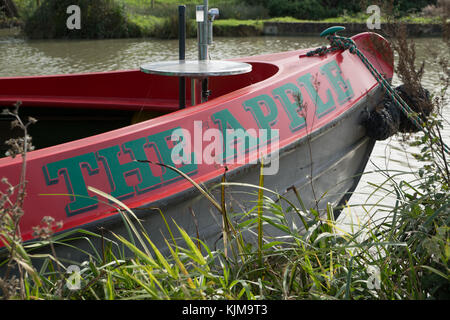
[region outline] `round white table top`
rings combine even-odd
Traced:
[[[172,76],[183,76],[197,78],[216,76],[233,75],[251,72],[253,66],[247,63],[230,61],[212,60],[174,60],[172,61],[157,62],[145,64],[140,67],[140,70],[145,73]]]

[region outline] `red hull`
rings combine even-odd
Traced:
[[[7,78],[0,78],[0,106],[10,106],[17,101],[22,101],[22,110],[40,107],[77,109],[100,110],[157,111],[166,115],[82,139],[30,152],[27,161],[27,195],[24,206],[25,214],[21,220],[20,229],[24,240],[32,239],[32,227],[40,224],[43,216],[50,216],[63,223],[62,231],[95,223],[118,213],[86,187],[91,186],[114,196],[132,208],[143,206],[172,197],[192,187],[190,183],[171,171],[149,163],[138,163],[133,160],[147,160],[174,165],[169,155],[175,146],[169,139],[176,128],[183,128],[195,136],[195,121],[202,121],[202,133],[209,128],[226,129],[279,129],[279,149],[305,136],[309,132],[318,130],[349,110],[378,84],[358,57],[346,51],[340,51],[320,57],[305,57],[306,50],[236,59],[253,64],[253,71],[245,75],[211,78],[210,87],[213,93],[208,102],[178,111],[178,79],[162,76],[152,76],[135,70],[89,74]],[[393,73],[393,57],[386,40],[376,35],[364,33],[352,38],[360,49],[377,69],[390,79]],[[223,174],[224,166],[204,163],[180,165],[176,166],[197,182],[207,182]],[[0,158],[0,177],[7,177],[11,184],[19,183],[21,168],[21,157],[14,159]],[[300,94],[305,105],[312,106],[305,110],[295,109],[295,94]],[[258,157],[257,151],[245,150],[247,162]],[[200,156],[204,147],[194,142],[193,155]],[[230,164],[228,170],[236,169],[241,164]],[[384,48],[385,53],[381,53],[379,48]]]

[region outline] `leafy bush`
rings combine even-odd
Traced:
[[[30,38],[114,38],[134,36],[139,35],[139,31],[136,25],[129,22],[123,8],[112,0],[49,0],[43,2],[41,6],[25,21],[24,33]],[[70,15],[66,12],[67,8],[72,5],[79,5],[81,12],[81,29],[68,29],[66,23]]]
[[[398,1],[394,1],[394,4],[398,10],[400,14],[419,12],[421,9],[428,5],[434,5],[436,4],[436,0],[413,0],[415,1],[407,0],[396,0]]]
[[[381,5],[386,4],[390,1],[372,1],[375,3],[369,3],[368,1],[352,0],[347,1],[331,0],[248,0],[244,0],[244,4],[252,6],[262,6],[268,9],[270,17],[278,17],[289,16],[300,19],[313,20],[335,17],[347,13],[351,13],[365,12],[367,6],[371,4],[376,4]],[[436,0],[393,0],[393,5],[397,15],[402,15],[420,11],[424,7],[431,4],[436,4]]]
[[[249,5],[244,3],[234,3],[224,2],[216,4],[220,11],[220,19],[237,19],[241,20],[254,19],[264,19],[269,17],[269,10],[262,4]]]

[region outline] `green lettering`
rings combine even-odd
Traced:
[[[305,88],[309,95],[312,101],[316,106],[316,114],[318,118],[320,118],[335,109],[335,103],[330,89],[327,89],[326,93],[327,95],[327,101],[325,104],[318,94],[311,80],[312,76],[310,73],[307,73],[296,80],[300,85]]]
[[[243,105],[245,110],[251,112],[257,123],[260,128],[270,130],[271,128],[276,122],[278,114],[278,110],[276,104],[270,96],[266,94],[260,95],[245,101]],[[263,109],[263,105],[267,109],[267,113],[265,116]]]
[[[181,128],[179,127],[171,129],[155,134],[148,137],[151,146],[155,149],[159,162],[169,165],[173,167],[176,167],[172,159],[172,152],[178,149],[173,150],[176,146],[169,148],[168,142],[171,141],[172,132]],[[195,158],[195,154],[193,151],[190,158],[191,163],[183,163],[177,168],[185,174],[189,174],[197,170],[197,166]],[[162,167],[163,172],[162,179],[165,182],[181,177],[177,172],[168,168]],[[184,139],[183,134],[180,138]]]
[[[291,83],[286,84],[273,90],[273,96],[278,99],[279,99],[290,120],[290,130],[293,132],[305,127],[305,118],[299,114],[303,110],[302,103],[303,99],[299,88],[295,84]]]
[[[118,157],[121,151],[118,145],[103,149],[97,152],[98,159],[103,162],[110,182],[112,191],[111,194],[114,198],[120,199],[127,198],[134,195],[135,191],[138,193],[142,193],[151,190],[152,186],[160,182],[160,178],[153,175],[149,163],[137,162],[132,160],[147,160],[145,149],[147,142],[145,137],[122,144],[123,152],[129,154],[131,161],[121,164]],[[132,175],[137,175],[138,179],[141,182],[135,187],[128,185],[125,178]]]
[[[89,176],[92,176],[98,173],[98,165],[93,153],[89,153],[78,156],[51,163],[43,167],[43,170],[47,185],[57,184],[59,181],[59,175],[63,176],[66,184],[67,190],[70,195],[71,202],[67,205],[65,209],[68,216],[72,216],[94,208],[99,204],[96,196],[89,196],[85,181],[83,176],[83,172],[82,168],[85,168]]]
[[[344,80],[342,76],[342,72],[340,68],[335,60],[333,60],[320,68],[321,72],[326,75],[326,76],[333,87],[338,96],[338,101],[341,105],[345,102],[351,99],[354,95],[353,90],[350,84],[350,80]]]
[[[234,157],[240,153],[234,151],[238,148],[238,150],[243,150],[247,151],[254,148],[258,146],[258,138],[250,134],[249,132],[245,133],[246,131],[233,115],[232,115],[228,109],[224,109],[220,111],[213,114],[212,117],[213,122],[217,124],[223,135],[223,140],[224,146],[222,159],[227,161],[227,157]],[[245,142],[248,141],[248,144]]]

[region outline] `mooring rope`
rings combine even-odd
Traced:
[[[307,52],[306,56],[312,56],[317,55],[321,56],[330,52],[341,50],[349,50],[349,52],[358,56],[377,81],[385,90],[389,95],[396,105],[417,128],[430,136],[432,136],[422,119],[418,116],[398,94],[382,74],[377,71],[376,69],[365,56],[357,47],[355,42],[350,38],[339,36],[335,34],[330,34],[326,37],[330,42],[330,47],[323,46],[314,50]],[[442,141],[444,151],[448,154],[450,154],[450,148]]]

